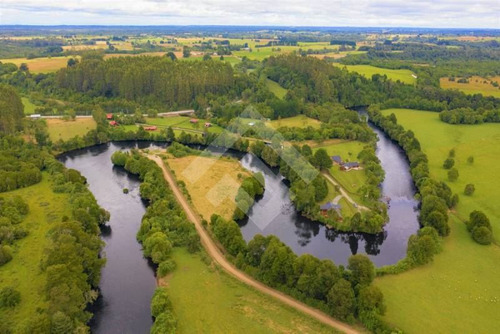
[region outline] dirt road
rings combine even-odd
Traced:
[[[148,158],[156,162],[163,172],[165,178],[177,199],[186,213],[189,220],[194,223],[203,245],[207,252],[215,262],[219,264],[223,269],[239,280],[256,289],[275,298],[288,305],[342,332],[352,334],[360,332],[348,325],[334,319],[322,312],[306,305],[292,298],[257,281],[239,270],[230,263],[225,257],[203,227],[200,218],[194,211],[189,204],[178,187],[174,178],[164,164],[160,157],[149,155]]]

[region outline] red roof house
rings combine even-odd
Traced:
[[[111,121],[110,120],[109,125],[113,126],[117,126],[119,124],[115,121]]]
[[[157,126],[148,126],[144,128],[144,130],[149,131],[155,131],[157,130]]]
[[[112,113],[108,113],[107,115],[106,113],[106,118],[109,120],[113,119],[113,114]]]
[[[190,123],[194,123],[192,124],[197,123],[198,123],[199,120],[197,119],[190,119]]]

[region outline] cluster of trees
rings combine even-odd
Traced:
[[[18,94],[16,90],[11,86],[3,84],[0,84],[0,133],[11,134],[23,129],[22,128],[22,120],[24,117],[24,107]]]
[[[485,245],[491,244],[492,240],[493,240],[492,227],[488,217],[484,213],[480,211],[474,211],[470,213],[469,219],[466,223],[467,228],[470,233],[472,237],[476,242],[480,244]]]
[[[234,221],[227,221],[216,215],[212,215],[210,227],[215,236],[221,243],[237,266],[255,278],[272,287],[287,293],[308,304],[318,308],[339,319],[350,322],[359,319],[371,330],[376,331],[388,330],[379,317],[385,312],[383,294],[379,289],[371,284],[375,276],[375,268],[369,258],[360,254],[349,257],[347,268],[336,266],[331,260],[320,260],[309,254],[299,256],[295,255],[291,249],[274,236],[268,236],[256,235],[247,245],[242,236],[240,229]]]
[[[153,296],[151,304],[151,313],[155,320],[150,332],[152,334],[162,334],[175,333],[177,326],[177,318],[173,312],[173,308],[172,303],[169,297],[167,289],[164,287],[158,287]]]
[[[29,211],[29,205],[19,196],[14,196],[6,198],[0,197],[0,266],[4,265],[12,259],[12,253],[10,247],[15,241],[23,238],[28,234],[26,230],[19,226]]]
[[[252,175],[244,179],[238,191],[235,199],[236,207],[233,217],[234,220],[239,220],[244,218],[248,211],[254,203],[254,198],[263,194],[265,186],[265,180],[263,174],[259,172]]]
[[[442,111],[439,115],[441,121],[451,124],[473,124],[492,123],[496,123],[500,122],[500,108],[494,109],[486,109],[482,108],[474,109],[468,107],[466,108],[459,108],[451,110],[446,110]]]

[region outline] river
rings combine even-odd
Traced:
[[[345,265],[350,254],[366,253],[377,266],[393,264],[405,256],[408,237],[419,229],[416,208],[418,204],[413,198],[415,191],[404,152],[381,131],[373,127],[379,138],[376,151],[386,174],[382,187],[383,196],[391,199],[388,212],[389,222],[381,233],[374,235],[359,233],[344,233],[329,229],[298,214],[290,200],[287,183],[276,169],[270,169],[254,155],[231,152],[225,153],[239,159],[244,167],[256,172],[262,172],[265,178],[266,188],[263,195],[250,210],[247,218],[239,222],[243,236],[248,242],[255,234],[276,235],[297,254],[309,253],[321,259],[331,259],[337,264]],[[122,169],[112,165],[110,158],[113,152],[137,147],[144,148],[158,145],[145,142],[133,143],[112,143],[74,151],[60,157],[67,167],[79,170],[87,179],[90,189],[101,206],[110,212],[112,218],[102,232],[102,239],[107,243],[102,253],[107,259],[100,282],[101,296],[93,307],[94,317],[91,322],[92,333],[149,333],[152,322],[150,311],[150,302],[156,283],[152,264],[143,257],[141,247],[135,238],[146,208],[139,195],[139,180]],[[129,194],[123,194],[123,188],[129,188]]]

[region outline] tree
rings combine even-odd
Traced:
[[[469,156],[467,159],[467,163],[471,165],[474,163],[474,158],[473,156]]]
[[[372,262],[366,255],[362,254],[357,254],[349,257],[348,262],[348,268],[351,272],[352,275],[351,278],[353,285],[360,285],[367,286],[372,282],[375,277],[375,268]]]
[[[465,186],[464,193],[464,194],[468,196],[472,196],[475,191],[475,187],[474,184],[468,184]]]
[[[168,311],[161,313],[155,320],[151,329],[150,333],[153,334],[175,334],[176,332],[177,324],[177,320],[174,315],[171,311]]]
[[[438,234],[436,230],[432,227],[424,227],[415,235],[410,236],[408,243],[407,252],[407,256],[411,263],[415,265],[422,265],[432,261],[433,257],[440,249],[440,243]]]
[[[459,173],[457,169],[455,168],[453,168],[448,171],[448,177],[449,181],[453,182],[457,180],[459,176]]]
[[[175,140],[175,134],[172,128],[173,127],[168,127],[166,131],[166,137],[167,141],[171,142]]]
[[[481,244],[486,245],[491,243],[493,239],[492,231],[492,227],[488,217],[482,212],[478,210],[471,212],[469,217],[469,221],[466,222],[467,228],[471,234],[472,238],[477,242]]]
[[[443,168],[446,169],[450,169],[454,166],[455,162],[453,158],[448,158],[444,161],[443,166]]]
[[[454,158],[455,156],[455,149],[451,149],[449,152],[449,156],[450,158]]]
[[[206,61],[211,60],[211,58],[210,54],[206,53],[205,55],[204,53],[203,60]]]
[[[0,290],[0,309],[3,308],[10,308],[14,307],[20,303],[21,297],[20,292],[11,287],[5,287]]]
[[[481,226],[477,228],[472,232],[472,236],[475,241],[480,244],[485,245],[491,244],[491,243],[493,239],[492,231],[486,227],[485,226]]]
[[[67,66],[70,67],[75,66],[77,64],[77,60],[74,58],[70,58],[69,60],[68,58]]]
[[[177,60],[177,58],[175,54],[171,51],[170,51],[168,52],[167,52],[165,56],[169,58],[173,61]]]
[[[355,295],[351,285],[348,281],[344,279],[340,279],[334,284],[328,293],[327,299],[327,303],[331,312],[333,316],[342,320],[352,321],[354,317],[355,303]]]
[[[441,236],[445,236],[449,234],[450,229],[447,221],[447,217],[440,212],[438,211],[434,211],[427,215],[427,216],[424,221],[424,226],[430,226],[436,229],[436,230]]]
[[[12,254],[11,250],[9,246],[1,245],[0,246],[0,266],[1,266],[7,263],[12,260]]]
[[[190,57],[190,49],[186,46],[184,46],[183,49],[183,58],[187,58]]]
[[[155,290],[151,303],[151,313],[153,317],[157,317],[162,313],[173,310],[172,309],[172,304],[168,295],[168,290],[164,287],[160,287]]]
[[[51,327],[51,333],[56,334],[63,334],[72,333],[74,328],[73,323],[70,317],[64,313],[60,311],[58,311],[52,316]]]
[[[3,84],[0,84],[0,132],[7,133],[13,133],[22,129],[22,120],[24,117],[24,107],[18,94],[15,89],[11,86]]]
[[[321,148],[314,153],[313,164],[320,169],[326,169],[331,168],[333,164],[332,160],[325,149]]]
[[[385,307],[383,294],[379,288],[373,285],[371,285],[361,289],[358,296],[358,304],[357,302],[358,309],[358,313],[375,311],[379,314],[383,315],[385,312],[386,307]]]

